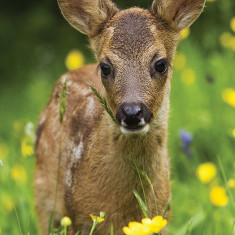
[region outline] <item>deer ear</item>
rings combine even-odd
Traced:
[[[201,13],[203,9],[205,4],[205,0],[154,0],[151,8],[151,12],[158,16],[167,22],[170,26],[171,27],[179,31],[183,29],[187,28],[198,18]]]
[[[95,34],[101,30],[104,23],[113,17],[118,11],[118,9],[115,4],[108,0],[58,0],[59,6],[63,15],[70,24],[75,28],[82,33],[87,34],[90,36]]]

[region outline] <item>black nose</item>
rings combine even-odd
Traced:
[[[118,119],[119,124],[126,126],[127,128],[134,129],[139,128],[144,125],[150,121],[152,115],[148,108],[144,104],[140,103],[141,104],[131,103],[125,103],[121,105],[120,106],[116,115],[117,121]]]

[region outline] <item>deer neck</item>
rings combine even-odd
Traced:
[[[130,161],[135,164],[139,168],[148,172],[151,176],[152,169],[156,168],[158,163],[167,153],[167,120],[162,120],[158,118],[151,123],[151,127],[148,133],[141,135],[125,135],[120,131],[120,127],[115,123],[113,121],[108,114],[104,110],[97,133],[92,137],[97,140],[91,142],[96,143],[93,147],[96,153],[98,151],[100,152],[96,154],[103,160],[110,161],[110,169],[112,172],[112,167],[116,168],[116,164],[111,164],[115,162],[120,165],[126,164],[126,161]],[[107,159],[104,159],[106,155]]]

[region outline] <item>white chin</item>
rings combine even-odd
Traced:
[[[136,129],[129,129],[123,126],[120,127],[122,133],[127,135],[136,134],[144,134],[148,132],[149,130],[149,124],[144,125],[143,127]]]

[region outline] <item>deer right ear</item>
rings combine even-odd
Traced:
[[[205,0],[154,0],[151,9],[151,11],[153,14],[158,16],[167,22],[171,28],[173,28],[178,31],[189,27],[198,17],[201,13],[203,9],[205,4]]]
[[[87,34],[90,36],[94,35],[102,29],[103,24],[113,17],[118,11],[118,9],[115,4],[108,0],[58,0],[59,6],[63,15],[66,19],[71,25],[82,33]]]

